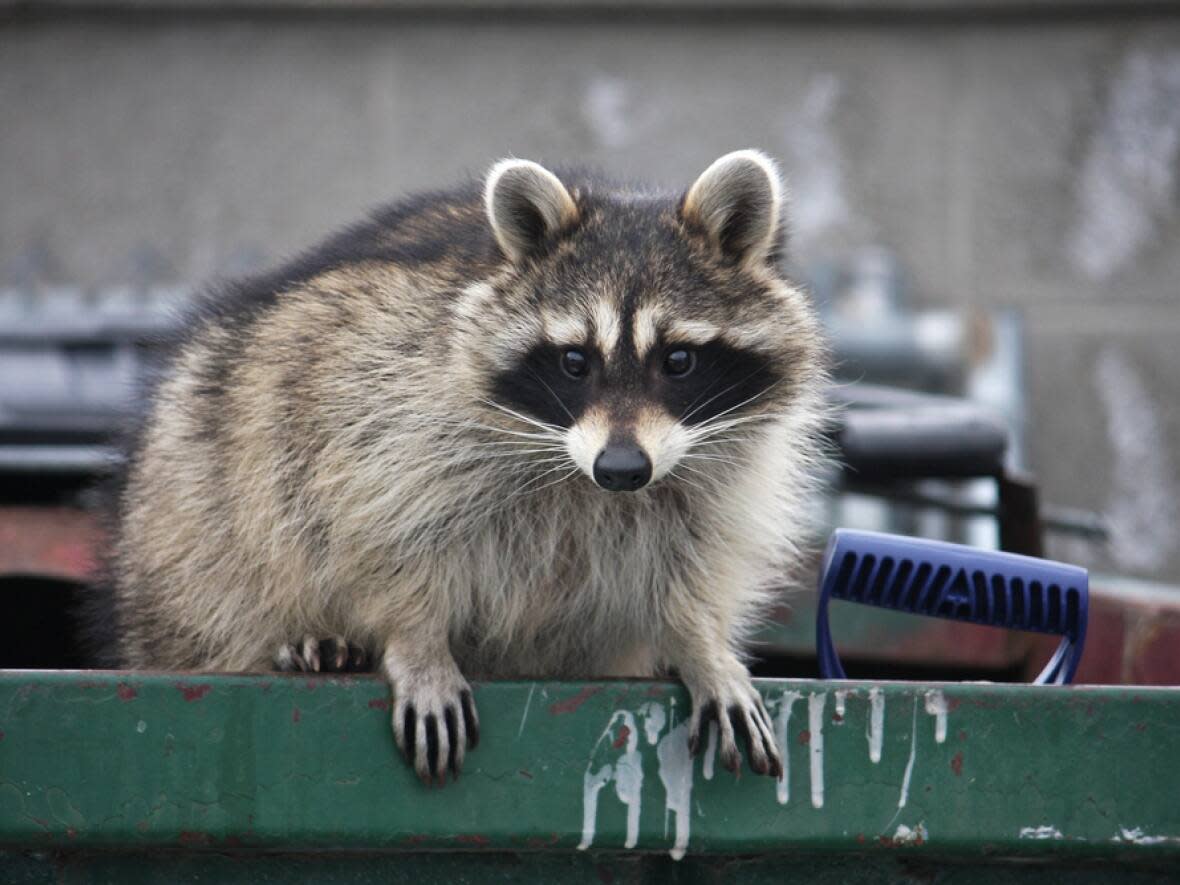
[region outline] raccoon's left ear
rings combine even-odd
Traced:
[[[689,190],[681,206],[684,219],[703,227],[725,255],[741,262],[764,263],[771,258],[777,245],[782,223],[783,201],[783,184],[776,165],[767,155],[755,150],[741,150],[724,155],[707,168]]]
[[[485,189],[486,212],[496,240],[505,254],[514,261],[520,261],[536,250],[546,239],[577,220],[577,206],[564,185],[553,173],[536,163],[524,160],[506,159],[497,163],[488,174]]]

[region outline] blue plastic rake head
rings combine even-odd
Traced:
[[[940,542],[879,533],[837,529],[828,544],[820,574],[820,596],[817,617],[817,648],[822,678],[847,678],[832,643],[828,615],[829,600],[838,599],[918,614],[993,626],[1061,635],[1063,641],[1035,682],[1039,684],[1067,684],[1072,681],[1083,653],[1088,611],[1088,574],[1085,569],[1052,561]]]

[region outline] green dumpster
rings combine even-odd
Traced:
[[[712,747],[693,760],[686,748],[687,694],[676,684],[628,681],[583,683],[521,682],[476,685],[485,737],[456,783],[434,790],[422,786],[394,751],[386,686],[375,678],[11,671],[0,673],[0,882],[178,882],[683,881],[816,882],[1165,882],[1180,877],[1180,690],[1141,687],[1057,688],[1017,685],[759,681],[784,750],[786,773],[778,782],[743,771],[736,778],[716,763]]]

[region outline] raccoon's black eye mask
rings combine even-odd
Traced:
[[[728,417],[757,406],[763,395],[780,380],[780,374],[765,355],[715,339],[702,345],[669,343],[656,346],[642,365],[635,356],[608,363],[591,346],[564,346],[546,343],[533,347],[513,369],[499,373],[493,383],[493,397],[500,403],[560,427],[571,427],[592,405],[602,405],[614,412],[642,405],[661,405],[669,414],[686,425],[697,425],[724,413]]]
[[[659,385],[659,398],[669,413],[686,425],[697,425],[724,413],[728,416],[738,413],[746,406],[755,407],[762,395],[777,383],[779,375],[768,358],[751,350],[734,346],[718,339],[690,350],[673,346],[665,349],[663,383]],[[678,375],[669,369],[683,364],[683,354],[687,350],[691,369]]]

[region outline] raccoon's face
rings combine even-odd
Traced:
[[[780,179],[772,162],[758,152],[742,151],[720,158],[679,200],[583,187],[568,188],[548,170],[527,161],[504,161],[492,170],[486,188],[487,211],[496,240],[511,264],[504,278],[471,288],[464,312],[485,324],[482,334],[490,359],[487,405],[517,426],[523,445],[535,440],[537,454],[551,456],[555,475],[571,463],[605,491],[635,492],[670,475],[691,485],[722,477],[738,465],[740,444],[790,408],[792,394],[814,369],[817,340],[803,297],[779,278],[774,265],[782,204]]]

